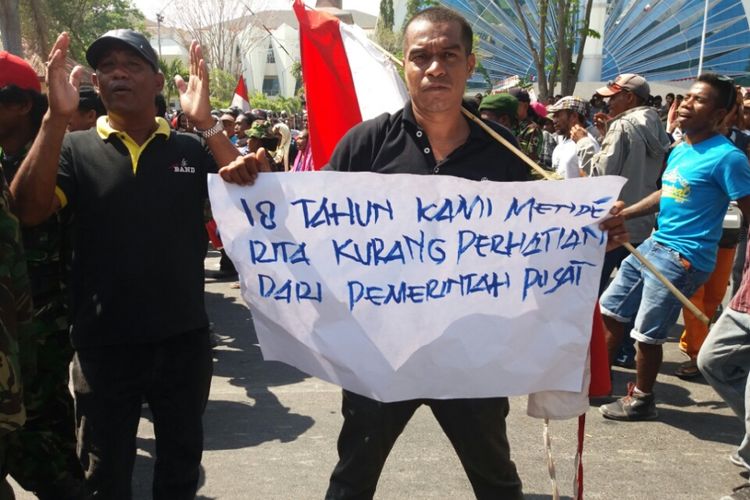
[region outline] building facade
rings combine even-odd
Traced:
[[[693,79],[698,75],[705,0],[593,0],[589,28],[598,32],[602,38],[588,37],[584,51],[584,58],[579,75],[580,81],[608,81],[618,74],[630,72],[642,74],[651,80],[660,81]],[[516,75],[532,79],[536,77],[536,69],[515,4],[515,0],[439,0],[443,4],[459,12],[469,19],[481,40],[477,49],[482,57],[482,62],[493,81]],[[750,0],[708,0],[703,70],[716,72],[732,76],[744,82],[750,74],[750,27],[748,21],[750,10]],[[533,39],[538,44],[539,37],[538,22],[539,14],[536,0],[519,0]],[[547,40],[557,40],[557,33],[548,27],[546,31]],[[576,20],[584,16],[582,11],[574,14]],[[555,57],[554,52],[549,52],[548,61]]]

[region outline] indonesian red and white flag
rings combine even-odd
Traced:
[[[247,88],[244,79],[243,75],[240,75],[237,85],[235,89],[233,98],[231,102],[231,107],[236,107],[242,110],[243,112],[247,112],[251,110],[251,106],[250,106]]]
[[[306,8],[302,0],[295,0],[294,10],[299,22],[302,71],[304,76],[310,138],[315,167],[319,169],[327,163],[337,143],[350,128],[364,120],[373,118],[385,112],[392,113],[402,108],[408,97],[406,88],[396,69],[390,60],[370,42],[363,30],[357,26],[345,24],[335,17],[327,13]]]

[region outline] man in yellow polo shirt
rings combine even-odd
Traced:
[[[35,225],[65,205],[73,212],[72,315],[71,339],[75,350],[73,369],[79,458],[84,468],[87,496],[115,499],[130,498],[136,435],[143,397],[153,413],[157,452],[153,488],[154,498],[195,498],[202,450],[202,416],[208,396],[212,370],[212,357],[203,294],[203,262],[207,245],[202,209],[207,194],[206,174],[238,157],[238,152],[222,132],[223,126],[210,115],[207,71],[198,43],[191,44],[190,82],[177,78],[182,109],[203,136],[173,132],[163,118],[155,118],[155,97],[163,89],[164,77],[158,70],[158,59],[145,36],[130,30],[112,30],[95,41],[87,50],[87,60],[95,72],[91,79],[107,110],[94,129],[64,135],[66,126],[78,104],[79,66],[69,76],[64,66],[69,40],[67,33],[59,36],[48,62],[49,108],[37,137],[12,184],[19,218],[26,225]],[[253,182],[258,166],[253,156],[229,173],[245,182]]]

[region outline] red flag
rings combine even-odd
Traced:
[[[601,397],[609,395],[612,390],[610,374],[609,360],[605,337],[603,319],[600,310],[598,300],[595,305],[594,316],[592,326],[592,335],[590,343],[591,373],[591,382],[589,388],[589,397]]]
[[[397,72],[387,57],[374,47],[360,28],[342,23],[332,15],[306,8],[302,0],[295,0],[294,10],[299,22],[302,71],[304,76],[310,138],[315,167],[319,169],[327,163],[338,141],[352,127],[362,121],[386,112],[394,112],[402,107],[408,96],[404,85]]]
[[[240,75],[237,85],[235,89],[233,98],[231,104],[232,107],[236,107],[240,109],[244,112],[247,112],[251,110],[248,94],[247,88],[245,84],[244,77]]]

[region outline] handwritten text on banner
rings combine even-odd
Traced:
[[[580,391],[606,237],[598,228],[625,180],[617,177],[517,183],[477,182],[445,176],[383,175],[368,173],[317,172],[306,174],[261,174],[253,187],[230,186],[214,175],[209,180],[212,207],[226,250],[240,271],[243,297],[251,308],[264,358],[286,362],[308,373],[358,393],[386,401],[420,398],[482,397],[525,394],[545,390]]]

